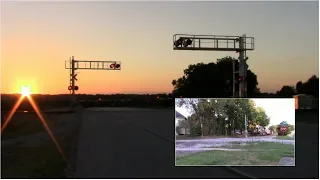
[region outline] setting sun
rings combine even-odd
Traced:
[[[24,96],[30,96],[31,92],[30,90],[30,86],[21,86],[21,94]]]

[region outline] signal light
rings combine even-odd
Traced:
[[[120,64],[111,64],[110,67],[112,69],[116,69],[120,68]]]
[[[185,48],[186,47],[187,47],[192,44],[192,40],[190,39],[186,39],[188,40],[185,40],[183,44]]]
[[[78,86],[75,86],[74,89],[75,90],[77,91],[79,88]],[[72,90],[72,86],[68,86],[68,90]]]
[[[182,96],[179,97],[182,98]]]
[[[243,77],[239,77],[238,80],[240,82],[244,80],[244,78]]]
[[[177,47],[182,46],[182,43],[183,41],[180,37],[178,40],[174,42],[174,45]]]

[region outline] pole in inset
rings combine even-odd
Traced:
[[[245,114],[245,136],[247,139],[247,116]]]

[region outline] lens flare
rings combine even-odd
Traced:
[[[29,97],[31,93],[30,88],[30,86],[21,86],[21,93],[24,97],[25,96]]]

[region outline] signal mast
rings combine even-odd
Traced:
[[[247,97],[247,83],[246,79],[248,66],[246,62],[249,58],[246,55],[246,51],[250,50],[254,50],[254,37],[248,37],[244,34],[241,36],[235,36],[213,35],[201,35],[179,34],[175,34],[173,37],[173,50],[189,50],[196,51],[194,50],[203,51],[234,51],[240,54],[238,58],[239,64],[239,69],[236,69],[235,64],[238,63],[233,61],[233,97],[241,97],[239,98]],[[236,74],[239,74],[238,82],[239,86],[239,92],[235,92],[236,82],[236,77],[235,79]]]
[[[69,66],[66,64],[68,64],[66,61],[65,64],[65,69],[70,69],[70,84],[68,87],[68,91],[69,89],[72,99],[72,103],[75,103],[76,101],[75,91],[77,91],[80,89],[79,88],[76,84],[75,86],[75,81],[77,81],[77,74],[74,72],[77,70],[81,70],[79,69],[86,70],[121,70],[121,62],[119,61],[102,61],[82,60],[76,60],[75,61],[74,56],[72,56],[69,61]]]

